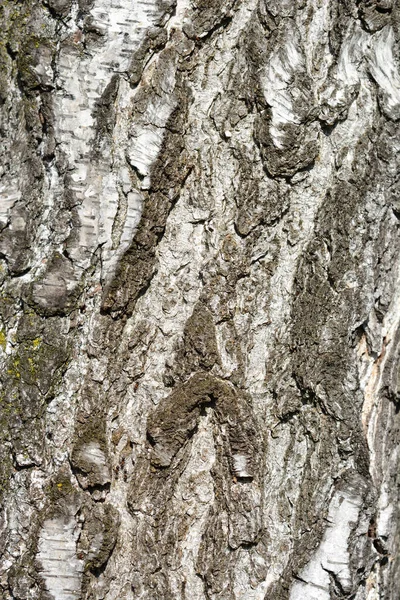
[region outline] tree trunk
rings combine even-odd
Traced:
[[[4,0],[0,8],[0,125],[2,134],[0,184],[1,378],[1,482],[0,595],[1,599],[110,600],[261,600],[398,599],[400,595],[399,516],[400,194],[400,76],[398,71],[400,8],[394,0]]]

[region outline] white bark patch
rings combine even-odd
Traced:
[[[400,116],[400,75],[396,65],[394,48],[395,44],[395,38],[392,26],[388,26],[371,36],[360,28],[349,29],[339,55],[336,75],[329,84],[322,95],[322,100],[328,103],[331,108],[338,108],[348,106],[350,102],[350,96],[355,93],[356,87],[365,76],[367,69],[372,76],[380,90],[379,102],[383,110],[390,119],[397,120]]]
[[[80,453],[83,458],[97,466],[101,466],[105,465],[106,460],[104,452],[100,448],[99,444],[95,442],[90,442],[82,447]]]
[[[330,600],[330,573],[334,574],[345,591],[351,590],[351,577],[350,573],[348,543],[352,525],[357,522],[362,500],[360,496],[352,495],[344,491],[338,491],[334,496],[330,504],[328,518],[329,523],[321,543],[313,558],[300,574],[301,581],[296,581],[292,587],[289,600]]]
[[[374,44],[370,53],[369,64],[370,72],[384,94],[382,101],[383,107],[389,118],[396,119],[400,118],[400,78],[396,64],[394,54],[394,45],[395,41],[393,28],[389,26],[374,34]]]
[[[286,46],[280,48],[272,55],[264,81],[264,92],[265,98],[272,110],[272,117],[270,131],[275,146],[280,149],[284,149],[284,142],[285,134],[283,126],[287,124],[299,124],[301,120],[294,107],[290,88],[290,84],[296,71],[305,69],[304,58],[299,51],[298,40],[288,39]]]
[[[377,535],[380,537],[389,537],[393,529],[393,525],[392,521],[394,517],[394,507],[391,501],[390,496],[390,489],[386,481],[381,487],[380,496],[378,502],[378,508],[379,510],[377,524]]]
[[[375,466],[375,461],[374,442],[376,431],[377,423],[381,409],[379,401],[379,395],[382,385],[382,375],[388,360],[391,356],[392,342],[400,325],[400,270],[398,266],[397,282],[395,287],[396,291],[388,310],[384,317],[383,322],[379,330],[381,336],[380,343],[376,340],[374,350],[375,357],[371,355],[368,350],[367,341],[365,336],[362,337],[357,350],[359,359],[359,364],[360,386],[364,394],[364,400],[361,417],[363,426],[367,439],[371,456],[371,474],[376,477]],[[370,321],[374,318],[372,314],[369,318]]]
[[[69,161],[72,171],[73,189],[80,204],[78,210],[81,225],[78,245],[70,250],[71,257],[83,267],[88,267],[90,254],[100,243],[105,245],[105,262],[110,269],[114,267],[116,261],[110,261],[112,225],[117,214],[120,198],[119,183],[124,141],[115,137],[116,153],[112,158],[108,153],[94,161],[90,154],[96,133],[93,113],[96,103],[103,93],[113,74],[127,71],[132,56],[143,40],[148,27],[154,25],[159,9],[156,2],[112,2],[112,7],[104,0],[97,0],[91,11],[92,25],[103,33],[95,52],[82,53],[79,44],[62,46],[58,68],[60,88],[56,95],[55,108],[58,140]],[[130,221],[123,230],[129,234],[132,229],[132,223],[138,223],[137,213],[142,203],[130,197],[125,218]],[[123,106],[117,117],[122,121],[122,129],[127,131],[126,114],[126,103],[119,96],[117,102]],[[134,94],[131,89],[123,89],[129,101]],[[70,31],[72,37],[80,30]],[[116,134],[121,129],[117,123]],[[110,173],[111,161],[114,168]],[[125,249],[125,243],[119,254]]]
[[[182,27],[188,19],[188,13],[191,7],[191,3],[190,0],[177,0],[175,12],[173,16],[169,20],[167,24],[167,30],[170,31],[174,28],[177,29]]]
[[[21,191],[12,188],[10,184],[0,186],[0,223],[8,222],[7,221],[10,209],[20,200],[22,194]]]
[[[362,58],[367,49],[368,35],[367,33],[360,29],[355,31],[349,30],[340,52],[338,63],[338,78],[342,85],[352,85],[358,83],[360,77],[360,73],[359,69]]]
[[[119,260],[121,256],[131,244],[133,236],[142,214],[143,198],[141,192],[133,187],[130,170],[126,163],[125,150],[128,145],[130,121],[131,117],[131,103],[134,95],[134,91],[125,80],[121,79],[119,83],[119,91],[117,99],[116,120],[113,137],[115,141],[113,149],[113,171],[108,174],[108,181],[106,190],[106,176],[103,185],[105,199],[115,196],[115,190],[118,190],[118,197],[114,203],[105,201],[102,206],[100,215],[101,225],[101,237],[99,241],[103,244],[102,249],[102,279],[109,281],[114,273]]]
[[[163,137],[163,130],[151,125],[140,131],[136,138],[132,148],[129,153],[129,158],[131,163],[139,172],[144,177],[148,177],[151,165],[157,156],[160,149]],[[143,187],[148,188],[150,183],[148,179]]]
[[[241,477],[250,477],[253,475],[248,470],[248,460],[246,456],[241,454],[234,454],[233,457],[233,469],[236,476]]]
[[[147,190],[150,186],[150,168],[157,157],[161,147],[164,135],[164,130],[172,111],[176,105],[176,100],[173,94],[175,83],[175,66],[174,61],[170,61],[168,65],[165,65],[162,74],[162,84],[160,88],[162,92],[147,108],[143,116],[144,125],[134,132],[130,147],[128,154],[130,162],[144,178],[141,188]]]
[[[81,581],[84,563],[76,557],[76,545],[80,528],[72,517],[58,518],[46,520],[39,538],[39,547],[38,558],[42,564],[43,568],[42,574],[46,583],[46,587],[55,600],[75,600],[81,597]]]

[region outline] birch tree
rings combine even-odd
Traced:
[[[0,597],[5,600],[331,600],[396,600],[400,597],[399,518],[400,187],[399,178],[400,77],[399,72],[400,6],[393,0],[2,0],[0,11],[0,358],[1,362],[0,415]]]

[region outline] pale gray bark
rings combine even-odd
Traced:
[[[2,599],[111,600],[325,600],[342,598],[398,600],[400,594],[399,543],[399,354],[400,350],[399,133],[400,105],[399,42],[400,8],[395,0],[3,0],[0,9],[0,176],[1,446],[0,595]]]

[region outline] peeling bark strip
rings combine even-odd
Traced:
[[[3,0],[0,6],[0,430],[0,595],[3,600],[335,600],[397,600],[400,596],[399,444],[400,440],[400,237],[400,130],[400,4],[394,0],[111,0]]]

